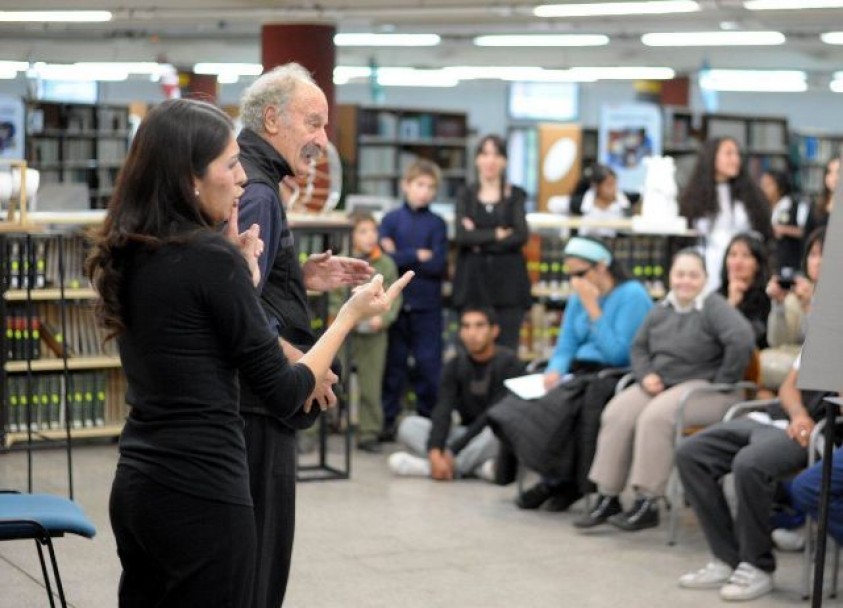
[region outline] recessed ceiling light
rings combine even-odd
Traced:
[[[644,14],[662,14],[695,12],[700,10],[698,2],[691,0],[651,0],[649,1],[616,2],[565,4],[549,4],[537,6],[533,11],[535,16],[542,17],[577,17]]]
[[[108,11],[70,11],[45,10],[41,11],[0,11],[0,22],[106,22],[112,20],[112,13]]]
[[[820,35],[820,39],[826,44],[833,45],[843,45],[843,31],[838,31],[834,32],[827,32]]]
[[[708,32],[649,33],[642,35],[641,42],[648,46],[664,47],[681,46],[766,46],[783,44],[786,40],[783,33],[772,31],[714,31]]]
[[[558,34],[537,34],[533,35],[488,35],[475,37],[473,42],[476,46],[495,47],[572,47],[603,46],[609,44],[609,37],[604,35]]]
[[[702,71],[700,78],[700,86],[705,89],[729,92],[803,92],[807,90],[807,76],[804,71],[792,70],[743,70],[713,69]]]
[[[744,2],[744,7],[749,10],[792,10],[813,9],[836,8],[843,8],[843,0],[748,0]]]
[[[439,44],[441,40],[439,36],[435,34],[388,34],[366,33],[342,33],[334,35],[334,42],[336,46],[384,46],[388,47],[401,46],[408,46],[412,47],[425,46],[435,46]]]

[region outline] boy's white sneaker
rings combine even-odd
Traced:
[[[728,582],[733,573],[732,568],[724,562],[715,558],[709,562],[701,569],[694,572],[688,573],[680,577],[679,582],[680,587],[692,589],[711,589],[718,588]]]
[[[773,580],[772,575],[746,562],[741,562],[727,583],[720,590],[721,598],[728,601],[746,601],[756,599],[771,592],[773,588]]]
[[[415,456],[406,452],[400,451],[392,454],[388,457],[388,467],[395,475],[402,476],[429,477],[431,473],[430,465],[428,459]]]

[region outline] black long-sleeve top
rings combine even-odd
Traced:
[[[513,351],[497,345],[495,355],[488,362],[475,362],[467,353],[461,352],[447,363],[443,371],[439,391],[438,401],[431,414],[432,428],[428,443],[428,449],[443,449],[447,447],[455,454],[464,448],[487,424],[486,410],[508,394],[503,381],[523,374],[524,367]],[[466,433],[446,446],[454,411],[458,412],[461,424],[468,427]]]
[[[290,365],[279,347],[277,335],[272,332],[252,285],[247,265],[239,252],[220,235],[201,231],[184,243],[167,244],[157,249],[138,249],[133,253],[124,273],[124,287],[121,293],[126,329],[118,340],[121,359],[128,382],[127,401],[132,408],[120,439],[120,465],[136,468],[159,483],[181,492],[233,504],[252,505],[242,421],[239,412],[238,370],[253,389],[282,418],[296,413],[315,386],[313,374],[303,365]]]
[[[459,249],[453,285],[453,303],[459,308],[469,305],[504,307],[529,307],[532,302],[530,284],[522,249],[529,237],[525,209],[526,191],[516,186],[508,185],[502,199],[495,204],[487,205],[477,199],[478,187],[474,186],[466,189],[457,201],[455,226],[456,230],[455,240]],[[509,228],[513,232],[499,241],[496,237],[496,228]],[[474,230],[467,230],[461,222],[465,217],[474,223]]]

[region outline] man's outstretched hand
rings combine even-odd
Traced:
[[[364,260],[342,256],[334,256],[330,250],[325,252],[311,255],[302,267],[306,287],[310,290],[323,292],[343,287],[359,285],[369,280],[374,275],[374,269]]]

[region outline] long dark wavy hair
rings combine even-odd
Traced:
[[[724,298],[728,298],[729,292],[729,284],[727,266],[728,255],[736,243],[744,243],[757,263],[757,271],[738,308],[746,316],[751,316],[752,311],[765,310],[764,319],[769,312],[770,308],[770,302],[766,292],[766,286],[769,279],[768,256],[765,245],[759,236],[748,233],[740,233],[733,237],[725,251],[720,275],[721,283],[718,291]]]
[[[126,270],[134,251],[143,248],[155,248],[170,242],[183,242],[210,227],[212,222],[203,212],[194,193],[194,177],[203,178],[210,163],[223,152],[233,136],[233,123],[221,110],[209,103],[193,100],[178,99],[165,101],[151,110],[139,127],[118,177],[103,225],[93,236],[93,246],[86,262],[86,273],[99,295],[96,305],[97,320],[107,331],[107,340],[117,336],[125,329],[121,296]]]
[[[719,212],[715,166],[716,157],[721,145],[726,141],[731,141],[737,146],[737,141],[730,137],[718,137],[706,141],[700,152],[688,183],[681,193],[679,201],[681,214],[691,222],[703,218],[714,218]],[[739,201],[744,204],[753,229],[767,239],[772,235],[769,205],[760,189],[749,176],[745,162],[741,162],[739,173],[735,178],[729,180],[732,201]]]

